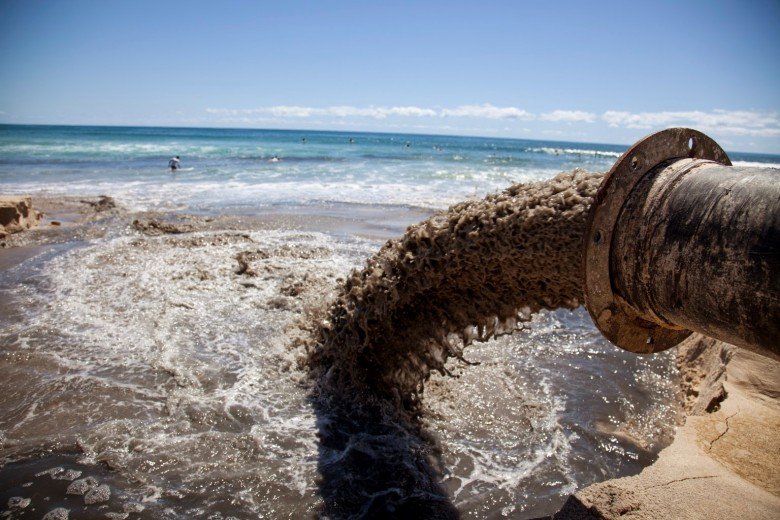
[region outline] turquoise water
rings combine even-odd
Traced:
[[[36,193],[88,195],[111,194],[133,209],[186,209],[194,210],[330,202],[369,204],[400,204],[439,209],[467,197],[480,196],[515,183],[548,178],[561,171],[579,167],[594,171],[606,171],[627,148],[623,145],[490,138],[337,132],[222,129],[0,125],[0,190],[7,193]],[[780,156],[730,153],[735,162],[780,166]],[[183,171],[173,174],[166,168],[169,157],[181,155]]]
[[[469,196],[480,196],[518,182],[548,178],[556,173],[579,166],[591,170],[606,170],[624,150],[623,146],[464,137],[328,132],[257,130],[28,126],[0,126],[0,190],[5,192],[91,195],[110,194],[136,209],[204,208],[328,202],[413,205],[429,208],[441,208]],[[173,174],[166,169],[169,157],[179,154],[184,171]]]

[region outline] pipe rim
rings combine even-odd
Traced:
[[[614,292],[610,272],[610,260],[613,234],[621,211],[632,190],[641,179],[659,165],[665,162],[689,158],[713,161],[731,167],[731,162],[724,150],[712,139],[699,131],[687,128],[672,128],[645,137],[628,149],[613,166],[602,181],[590,210],[584,238],[583,259],[584,300],[587,309],[597,327],[604,336],[614,344],[626,350],[637,353],[655,353],[673,347],[690,335],[691,331],[644,319],[643,314]]]

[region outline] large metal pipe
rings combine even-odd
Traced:
[[[638,353],[658,352],[674,346],[694,331],[780,359],[780,169],[732,166],[725,152],[711,139],[696,130],[677,128],[656,133],[635,144],[617,161],[602,183],[592,208],[585,238],[584,269],[586,307],[603,334],[620,347]]]

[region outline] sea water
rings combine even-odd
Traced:
[[[272,205],[339,202],[359,204],[395,204],[442,208],[469,196],[481,196],[515,182],[542,179],[576,166],[602,171],[621,154],[625,147],[458,137],[290,131],[79,127],[33,127],[1,126],[0,131],[0,187],[4,192],[27,193],[43,190],[51,194],[85,194],[108,193],[136,209],[230,210]],[[172,174],[167,168],[169,158],[180,155],[183,171]]]
[[[110,194],[135,209],[177,209],[198,210],[250,208],[273,205],[338,202],[361,204],[399,204],[441,209],[462,199],[497,191],[513,183],[549,178],[559,172],[579,167],[591,171],[607,171],[627,146],[493,138],[338,132],[270,130],[0,125],[0,189],[5,193]],[[780,167],[779,156],[731,153],[733,162]],[[180,155],[183,171],[172,174],[167,168],[168,159]]]
[[[349,425],[312,396],[305,354],[298,346],[308,333],[306,323],[332,300],[353,268],[360,269],[388,238],[403,235],[406,226],[463,199],[479,199],[514,183],[544,180],[576,167],[605,172],[624,150],[624,146],[439,136],[249,130],[1,126],[0,131],[0,193],[39,196],[112,196],[124,209],[120,216],[95,223],[101,231],[46,248],[28,260],[0,272],[0,500],[0,507],[35,518],[62,506],[74,517],[213,518],[297,518],[332,512],[362,516],[406,493],[395,480],[410,468],[386,466],[391,447],[434,456],[418,469],[430,487],[410,491],[415,500],[438,511],[458,510],[464,518],[528,518],[554,512],[569,493],[589,483],[640,471],[670,439],[678,412],[673,352],[647,357],[623,352],[602,339],[584,310],[541,312],[515,334],[468,346],[462,354],[469,364],[450,359],[448,370],[457,377],[434,375],[421,399],[419,431],[375,432],[367,425]],[[139,214],[192,215],[193,231],[179,235],[145,236],[128,224]],[[70,485],[88,477],[111,493],[105,501],[91,503],[86,494],[66,493]],[[295,225],[253,226],[251,216],[294,215]],[[332,475],[327,468],[367,468],[382,461],[368,478]],[[773,164],[777,157],[732,155],[732,159]],[[167,160],[179,154],[184,171],[168,172]],[[197,227],[224,214],[231,225]],[[335,504],[346,485],[355,504]],[[243,273],[236,258],[251,259]],[[346,434],[332,446],[333,432]]]

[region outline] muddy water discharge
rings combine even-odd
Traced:
[[[515,186],[480,201],[462,203],[408,229],[403,239],[389,241],[361,272],[354,271],[345,283],[339,298],[319,327],[316,347],[312,354],[312,364],[323,373],[323,382],[330,390],[343,391],[367,385],[381,393],[392,394],[408,407],[413,405],[432,369],[445,374],[448,357],[464,359],[462,348],[475,340],[485,341],[497,335],[510,333],[540,309],[576,308],[582,299],[581,244],[590,205],[603,175],[576,170],[545,182]]]
[[[480,201],[462,203],[409,228],[402,239],[388,241],[361,271],[354,271],[344,284],[338,298],[318,326],[310,355],[310,367],[319,385],[312,396],[317,410],[331,419],[321,431],[323,443],[342,455],[324,462],[319,469],[326,479],[323,488],[328,514],[338,516],[400,515],[454,517],[458,514],[437,484],[442,472],[435,450],[418,420],[421,393],[432,371],[450,375],[446,360],[453,357],[468,365],[463,349],[471,343],[514,332],[541,309],[577,308],[581,300],[581,244],[590,205],[603,175],[576,170],[545,182],[515,186]]]
[[[575,306],[579,300],[578,259],[582,223],[599,176],[574,171],[542,184],[518,186],[484,200],[459,205],[411,228],[405,237],[380,248],[379,240],[355,238],[377,226],[355,223],[356,207],[342,209],[351,230],[296,231],[242,217],[208,219],[181,215],[116,214],[68,240],[45,246],[35,257],[0,270],[0,506],[19,518],[38,518],[54,508],[69,509],[72,518],[211,518],[406,517],[529,518],[551,513],[575,487],[643,468],[669,432],[674,413],[671,356],[644,358],[616,350],[602,339],[583,310],[544,310]],[[88,503],[85,494],[67,494],[73,476],[111,494],[106,502]],[[521,325],[525,331],[462,349],[471,342],[510,332]],[[404,222],[419,221],[419,215],[396,207]],[[386,231],[383,238],[403,235],[403,226]],[[328,206],[329,223],[339,216]],[[346,281],[338,279],[362,264]],[[370,214],[388,209],[369,206]]]

